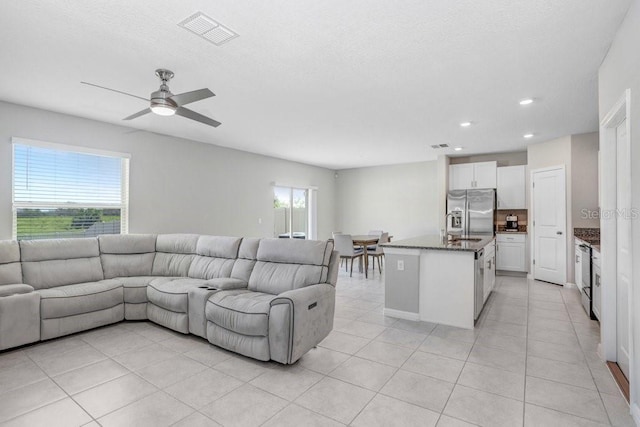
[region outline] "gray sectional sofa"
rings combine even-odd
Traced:
[[[293,363],[328,335],[333,326],[338,258],[331,241],[315,241],[292,239],[265,239],[179,234],[160,235],[106,235],[95,238],[22,241],[0,241],[0,350],[66,335],[125,320],[148,320],[181,333],[200,336],[217,346],[263,361],[272,360],[285,364]]]

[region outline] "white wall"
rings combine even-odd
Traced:
[[[571,136],[571,154],[572,172],[571,177],[572,201],[571,210],[573,227],[600,228],[600,223],[597,215],[589,216],[585,216],[583,210],[586,210],[592,213],[597,212],[598,206],[598,159],[599,137],[598,132],[590,133]]]
[[[634,0],[623,23],[618,31],[611,47],[599,70],[599,116],[601,121],[622,96],[625,90],[630,89],[631,94],[630,117],[626,118],[630,122],[631,168],[631,186],[632,206],[635,210],[640,209],[640,129],[638,125],[640,105],[640,41],[640,1]],[[632,407],[633,413],[636,423],[640,425],[640,220],[636,219],[632,220],[633,248],[633,295],[631,312],[631,327],[634,346],[632,350],[634,354],[632,365],[632,377],[630,378]],[[604,263],[606,260],[606,252],[602,253]],[[607,277],[603,277],[603,281],[612,280]]]
[[[208,234],[269,237],[273,236],[273,197],[272,182],[295,186],[318,186],[318,239],[328,238],[335,227],[334,205],[335,189],[334,171],[224,148],[212,145],[145,132],[126,133],[132,129],[124,127],[12,104],[0,102],[0,239],[11,239],[12,213],[11,186],[12,180],[11,137],[15,136],[45,141],[130,153],[130,233],[157,233],[188,232]]]
[[[566,223],[567,269],[567,282],[574,283],[574,264],[576,263],[571,262],[574,258],[572,211],[572,169],[571,146],[572,140],[571,136],[564,137],[544,142],[529,145],[527,149],[528,165],[527,188],[531,186],[530,181],[531,173],[537,169],[563,165],[565,166],[566,190],[566,205],[567,219]],[[534,235],[530,233],[530,243],[531,263],[529,271],[533,273]],[[535,212],[535,206],[530,206],[529,217],[529,221],[532,225]]]
[[[336,179],[338,186],[336,208],[338,221],[336,231],[352,234],[364,234],[373,229],[381,229],[393,235],[395,240],[439,232],[438,217],[437,161],[407,164],[340,170]]]

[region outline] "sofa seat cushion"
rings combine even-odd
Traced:
[[[124,291],[124,303],[145,303],[148,301],[147,296],[147,288],[150,282],[157,278],[153,276],[136,276],[134,277],[119,277],[115,280],[119,281],[123,285]]]
[[[212,322],[221,327],[233,332],[245,335],[254,336],[268,336],[269,328],[269,315],[271,306],[270,302],[279,296],[270,294],[250,291],[246,290],[233,290],[231,291],[221,291],[211,296],[208,301],[206,308],[206,314],[207,320]]]
[[[59,318],[89,313],[114,307],[124,302],[122,285],[118,280],[109,279],[96,282],[92,282],[69,285],[39,290],[41,298],[41,319],[47,319]]]
[[[29,293],[34,291],[34,288],[28,285],[22,284],[9,284],[5,285],[0,285],[0,297],[4,297],[19,294],[24,294]]]
[[[153,304],[167,310],[179,313],[188,313],[188,293],[190,289],[200,286],[206,286],[206,280],[201,279],[183,278],[171,278],[163,277],[152,280],[147,289],[147,293],[148,301]]]

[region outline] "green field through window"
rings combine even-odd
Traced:
[[[62,208],[58,209],[17,209],[17,240],[59,238],[92,237],[102,234],[116,234],[120,232],[121,213],[120,209],[75,209]]]

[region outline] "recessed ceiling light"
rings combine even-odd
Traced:
[[[464,148],[460,147],[456,147],[455,146],[454,151],[460,151]]]
[[[528,105],[532,103],[533,103],[533,99],[529,98],[527,98],[520,101],[519,104],[525,106],[523,105]]]
[[[460,125],[462,127],[468,127],[473,123],[469,122],[461,122]]]
[[[523,137],[528,139],[533,137],[535,135],[531,133],[527,133],[529,134],[524,134]]]

